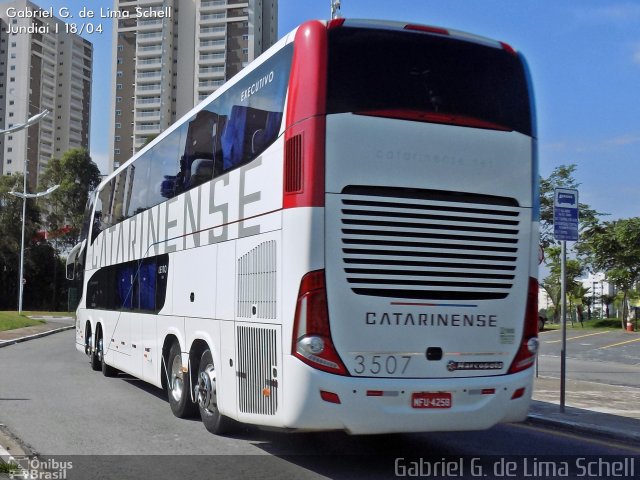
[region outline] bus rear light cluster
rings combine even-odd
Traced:
[[[347,371],[332,342],[328,314],[325,280],[324,269],[307,273],[301,281],[294,322],[292,354],[310,366],[328,372],[341,375],[348,375]]]
[[[525,370],[534,364],[539,344],[537,336],[538,336],[538,280],[530,277],[527,302],[523,334],[519,349],[509,371],[512,374]]]

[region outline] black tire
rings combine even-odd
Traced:
[[[92,370],[96,371],[100,371],[102,367],[102,352],[99,352],[97,347],[98,343],[98,332],[93,338],[93,344],[89,343],[89,351],[90,363]]]
[[[97,355],[100,359],[101,370],[104,377],[114,377],[118,374],[118,370],[106,364],[104,357],[104,344],[102,331],[99,327],[96,344],[96,349]]]
[[[93,335],[90,324],[87,323],[85,330],[85,353],[89,358],[89,362],[92,369],[96,371],[100,371],[100,365],[96,358],[96,349],[95,345],[93,341],[97,342],[97,335]]]
[[[214,364],[210,350],[208,349],[203,352],[198,367],[198,382],[195,388],[196,398],[202,421],[206,429],[213,434],[220,435],[231,432],[237,428],[238,423],[232,419],[221,414],[217,405],[217,390],[216,373]]]
[[[179,418],[187,418],[194,417],[197,413],[197,405],[191,401],[190,388],[191,390],[190,372],[182,372],[181,350],[178,343],[174,343],[171,347],[166,365],[168,377],[167,394],[171,409],[174,415]]]

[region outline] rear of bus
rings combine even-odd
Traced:
[[[285,147],[285,210],[293,221],[302,209],[310,214],[308,240],[319,248],[310,248],[310,271],[302,277],[296,301],[291,350],[287,363],[285,423],[293,428],[342,429],[355,433],[486,429],[497,423],[524,420],[530,404],[533,366],[537,347],[537,290],[538,201],[535,126],[530,83],[524,58],[506,44],[454,31],[416,25],[342,20],[328,23],[311,22],[300,27],[296,35]],[[302,91],[303,83],[315,92]]]

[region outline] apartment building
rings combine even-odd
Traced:
[[[113,170],[127,160],[152,138],[164,130],[238,72],[277,40],[277,0],[116,0],[113,36],[111,130],[111,163]]]
[[[37,124],[12,134],[0,135],[0,174],[7,175],[24,171],[26,162],[30,188],[34,189],[40,176],[50,159],[60,156],[70,148],[81,147],[89,148],[90,110],[93,48],[91,43],[77,35],[65,31],[64,24],[60,19],[50,16],[35,4],[26,0],[18,0],[0,4],[0,130],[24,122],[30,117],[46,109],[51,113]],[[38,13],[23,14],[28,11]]]

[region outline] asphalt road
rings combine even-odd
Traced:
[[[640,333],[630,333],[619,330],[586,330],[577,327],[568,329],[566,354],[567,358],[567,378],[607,384],[640,388]],[[539,375],[549,377],[560,378],[560,362],[562,343],[562,334],[560,330],[540,332],[540,351],[538,359],[538,367]]]
[[[576,323],[576,327],[567,327],[567,356],[579,360],[608,362],[640,367],[640,332],[626,332],[621,329],[599,330],[582,329]],[[560,329],[540,332],[541,347],[539,352],[543,356],[560,356],[562,345],[562,333]]]
[[[483,478],[505,478],[500,469],[505,456],[528,455],[530,469],[535,468],[535,458],[563,455],[635,455],[636,472],[640,471],[640,450],[591,438],[581,437],[528,425],[505,425],[483,432],[357,436],[350,436],[343,433],[288,433],[247,428],[230,437],[219,437],[209,434],[198,420],[179,420],[171,414],[164,392],[130,377],[107,378],[91,370],[86,357],[75,350],[73,330],[0,349],[0,422],[34,451],[59,462],[72,461],[73,469],[68,472],[67,478],[189,478],[392,478],[412,461],[425,462],[431,467],[449,460],[461,465],[462,472],[448,471],[441,477],[476,478],[478,471],[472,469],[473,458],[480,458],[474,465],[482,467]],[[517,457],[518,468],[523,469],[523,457]]]

